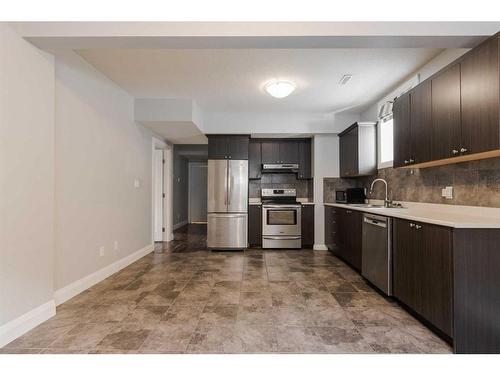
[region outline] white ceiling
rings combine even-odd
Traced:
[[[262,113],[305,112],[310,113],[328,113],[366,105],[385,93],[402,80],[439,53],[442,49],[412,48],[384,49],[315,49],[95,49],[77,51],[88,61],[136,98],[180,98],[193,99],[206,112],[236,112],[240,111]],[[292,95],[284,99],[272,98],[263,91],[263,84],[273,78],[292,80],[298,87]],[[338,86],[339,79],[346,73],[352,74],[354,78],[345,86]]]

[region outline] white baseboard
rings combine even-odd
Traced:
[[[56,314],[55,303],[54,299],[47,302],[33,309],[13,320],[1,326],[0,327],[0,348],[4,346],[50,318]]]
[[[328,250],[327,246],[324,244],[314,244],[313,249],[314,250]]]
[[[180,222],[174,225],[173,226],[173,230],[175,230],[183,226],[188,224],[188,221],[186,220],[181,222]]]
[[[72,298],[85,290],[98,283],[115,273],[148,254],[154,250],[154,243],[147,246],[103,268],[58,290],[54,294],[55,305],[57,306]]]

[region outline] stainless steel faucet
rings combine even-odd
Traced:
[[[385,185],[385,193],[384,206],[387,207],[387,208],[392,206],[392,200],[389,200],[388,197],[388,185],[386,180],[382,178],[376,178],[372,183],[370,189],[370,196],[371,196],[373,192],[373,188],[376,182],[383,182]]]

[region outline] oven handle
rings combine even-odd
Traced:
[[[294,240],[301,239],[301,236],[269,236],[265,235],[261,238],[271,240]]]
[[[278,205],[270,204],[265,204],[261,206],[264,208],[297,208],[295,209],[301,208],[301,205],[295,205],[277,204]]]

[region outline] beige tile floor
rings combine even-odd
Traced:
[[[386,300],[368,286],[358,274],[328,252],[307,250],[285,251],[208,252],[202,250],[190,252],[150,254],[58,307],[56,316],[1,349],[0,353],[451,353],[451,348],[392,301]]]

